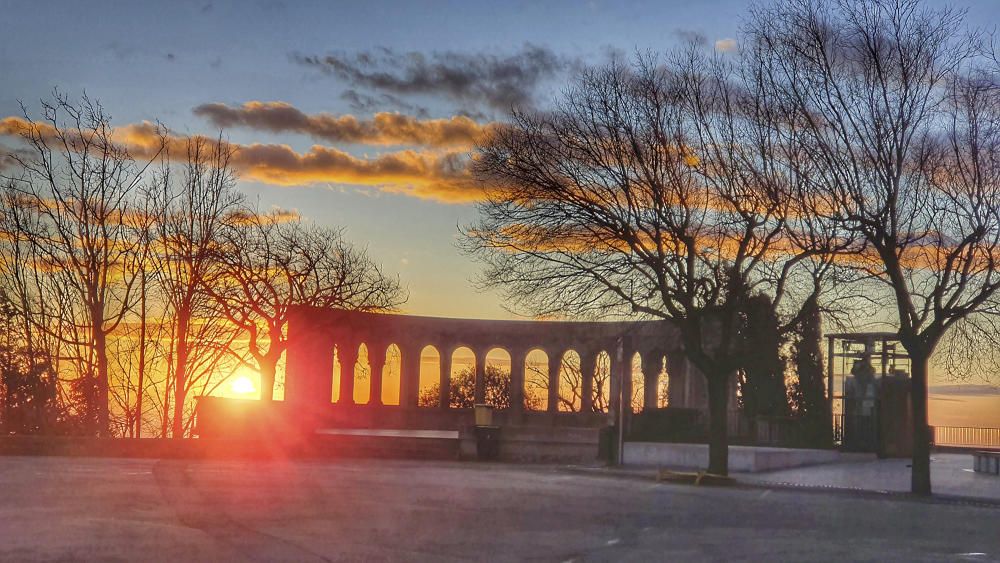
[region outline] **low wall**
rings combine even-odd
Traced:
[[[264,402],[256,400],[209,397],[198,397],[196,433],[203,438],[253,438],[259,436],[291,436],[307,434],[321,428],[364,429],[457,430],[474,424],[474,409],[409,408],[396,405],[346,405],[330,404],[319,410],[304,410],[299,406],[283,401]],[[596,429],[607,424],[607,415],[602,413],[555,413],[530,411],[518,413],[507,410],[493,411],[493,423],[502,426],[519,426],[565,428],[587,427]]]
[[[413,438],[402,436],[375,436],[342,435],[338,436],[314,436],[307,440],[225,439],[192,438],[188,439],[168,439],[146,438],[141,439],[109,438],[18,436],[0,437],[0,456],[49,456],[175,459],[313,459],[358,458],[451,459],[458,458],[458,440],[454,438]]]
[[[794,467],[835,462],[839,460],[839,452],[832,450],[800,449],[741,446],[729,446],[729,471],[734,472],[759,472]],[[650,466],[684,469],[705,469],[709,465],[708,444],[661,443],[649,442],[626,442],[624,446],[623,459],[625,465]]]
[[[594,428],[548,427],[534,426],[500,426],[499,431],[499,461],[550,463],[584,463],[588,464],[598,462],[600,429]],[[473,426],[469,426],[460,430],[460,454],[463,459],[475,459],[477,455],[477,442]]]
[[[973,464],[974,472],[981,473],[1000,475],[1000,452],[994,451],[975,451],[973,454]]]

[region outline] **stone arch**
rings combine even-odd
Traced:
[[[354,385],[353,398],[355,404],[368,404],[371,399],[371,378],[372,371],[369,360],[369,351],[366,343],[361,343],[358,348],[357,359],[354,366]]]
[[[441,357],[437,348],[432,345],[427,345],[420,350],[420,361],[418,390],[418,406],[423,407],[435,408],[439,406],[440,394]]]
[[[402,362],[402,356],[400,348],[397,344],[393,343],[388,346],[385,353],[385,362],[381,369],[381,403],[384,405],[400,405],[400,399]]]
[[[549,360],[548,355],[542,348],[533,348],[525,355],[524,395],[524,409],[531,411],[543,411],[547,410],[548,386],[548,370]]]
[[[630,372],[631,392],[630,403],[632,412],[638,412],[642,411],[645,405],[644,378],[642,370],[643,366],[642,356],[639,352],[635,352],[632,356],[630,364]]]
[[[601,351],[596,356],[592,395],[593,412],[608,412],[611,402],[611,355],[606,351]]]
[[[512,395],[510,390],[511,376],[511,355],[505,348],[495,347],[486,352],[484,368],[486,373],[481,375],[486,381],[485,395],[486,403],[500,410],[509,409]]]
[[[449,404],[450,408],[473,408],[475,400],[476,354],[472,349],[466,346],[459,346],[451,352],[451,363]]]
[[[559,366],[559,376],[558,380],[559,392],[558,411],[563,412],[580,412],[582,403],[582,390],[583,390],[581,357],[575,350],[569,349],[563,353]]]

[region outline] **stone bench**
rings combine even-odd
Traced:
[[[977,451],[973,453],[973,468],[975,472],[991,474],[996,475],[1000,475],[1000,451]]]

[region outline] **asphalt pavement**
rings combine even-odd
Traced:
[[[41,457],[3,457],[0,466],[0,561],[88,560],[167,561],[751,561],[857,560],[882,561],[1000,560],[1000,512],[998,508],[902,497],[746,487],[698,487],[569,470],[563,467],[453,462],[354,460],[315,462],[190,461]]]

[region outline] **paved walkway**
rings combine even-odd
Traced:
[[[747,483],[791,485],[809,487],[823,487],[885,492],[910,492],[910,463],[908,459],[878,459],[873,456],[854,456],[837,463],[803,467],[751,474],[735,474],[739,481]],[[972,455],[968,453],[937,453],[932,456],[931,472],[934,494],[974,498],[1000,502],[1000,476],[972,472]]]
[[[1000,535],[996,534],[999,508],[951,503],[911,502],[883,495],[814,494],[792,489],[768,490],[722,487],[701,487],[577,474],[549,466],[457,462],[364,460],[294,461],[220,461],[34,457],[0,457],[0,561],[528,561],[907,561],[993,561],[1000,558]]]

